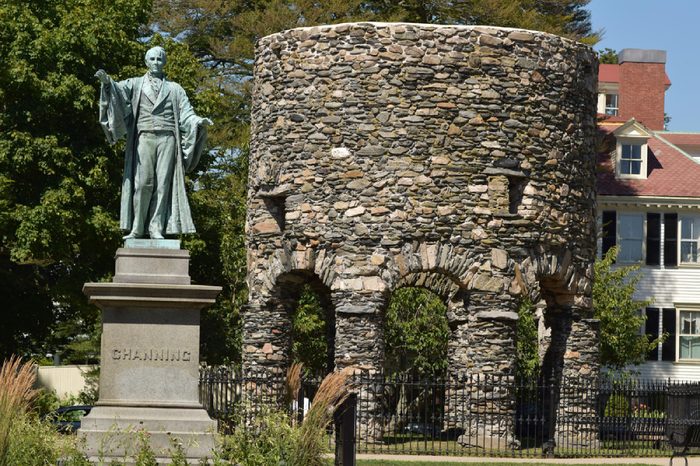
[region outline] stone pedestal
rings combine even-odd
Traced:
[[[89,415],[84,418],[79,433],[86,440],[86,452],[93,462],[114,458],[125,461],[138,450],[138,437],[146,435],[159,461],[167,463],[172,451],[173,442],[180,442],[188,458],[195,461],[212,455],[216,422],[210,419],[198,399],[199,334],[200,310],[214,302],[221,287],[191,285],[188,273],[189,255],[187,251],[174,248],[171,242],[143,240],[129,248],[122,248],[117,251],[115,277],[112,283],[85,283],[83,290],[92,302],[102,309],[103,323],[99,401]]]

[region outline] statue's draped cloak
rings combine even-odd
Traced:
[[[166,234],[194,233],[195,229],[186,195],[184,173],[193,170],[200,158],[206,138],[206,126],[198,126],[202,119],[196,115],[182,87],[176,83],[164,79],[154,109],[160,105],[167,99],[171,100],[176,122],[175,131],[177,153],[169,197]],[[110,84],[102,84],[100,99],[100,123],[110,144],[115,144],[121,137],[126,137],[126,148],[121,196],[120,229],[130,231],[133,223],[134,210],[133,206],[134,180],[137,162],[136,153],[138,112],[143,85],[148,79],[144,76],[117,82],[110,80]]]

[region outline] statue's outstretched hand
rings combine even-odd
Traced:
[[[203,118],[198,125],[206,127],[207,126],[213,126],[213,124],[214,124],[212,120],[208,118]]]
[[[100,69],[93,75],[98,78],[102,84],[106,84],[105,85],[110,83],[110,77],[104,70]]]

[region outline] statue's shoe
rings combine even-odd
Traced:
[[[156,240],[164,239],[164,236],[162,234],[158,233],[152,233],[150,236],[151,239],[158,239]]]
[[[128,235],[124,236],[123,237],[124,240],[137,238],[140,236],[136,234],[138,233],[132,232],[131,231]]]

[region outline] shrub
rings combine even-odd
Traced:
[[[263,466],[278,465],[282,463],[291,465],[295,464],[288,461],[289,452],[293,449],[295,442],[294,437],[298,435],[298,431],[293,428],[287,415],[278,411],[270,411],[256,418],[248,425],[239,424],[232,435],[225,438],[222,445],[223,457],[240,466]]]
[[[328,449],[325,437],[326,428],[332,420],[335,412],[349,396],[348,375],[343,372],[334,372],[324,378],[299,429],[299,434],[295,438],[295,444],[290,453],[289,465],[308,466],[316,466],[330,463],[323,455]]]
[[[332,460],[324,456],[328,451],[326,428],[332,420],[335,412],[349,396],[348,374],[341,372],[335,372],[324,378],[301,425],[296,426],[287,414],[281,410],[270,409],[249,423],[239,422],[232,435],[225,437],[221,449],[221,457],[241,466],[266,466],[283,464],[289,466],[317,466],[331,464]],[[301,366],[297,366],[288,374],[287,401],[295,398]]]
[[[59,458],[63,466],[86,466],[90,464],[80,451],[78,447],[76,437],[62,435],[55,431],[54,426],[41,420],[35,415],[31,413],[23,413],[16,418],[12,424],[9,439],[9,444],[5,459],[7,465],[40,466],[51,464],[58,464]]]
[[[58,399],[53,392],[41,392],[32,388],[37,375],[31,363],[27,362],[23,363],[18,357],[14,356],[4,362],[0,370],[0,466],[14,465],[31,466],[41,466],[49,464],[58,464],[59,458],[64,466],[83,466],[89,464],[77,447],[76,438],[63,436],[56,432],[53,425],[40,419],[39,415],[54,409],[58,403]]]
[[[627,398],[620,394],[613,394],[607,402],[604,413],[606,417],[628,417],[631,413],[631,409],[630,404]]]

